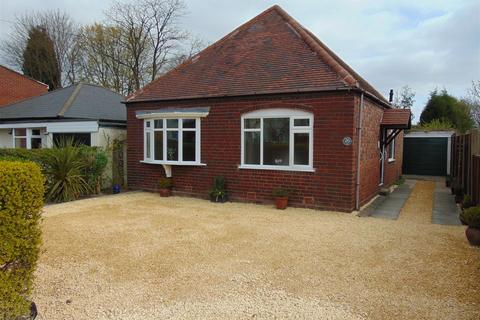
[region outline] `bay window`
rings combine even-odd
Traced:
[[[200,164],[200,118],[175,118],[173,119],[164,118],[160,119],[144,119],[144,162],[167,164],[178,164],[183,165],[194,164]]]
[[[241,131],[241,168],[283,170],[313,171],[313,115],[307,112],[293,109],[266,109],[252,112],[242,116]]]

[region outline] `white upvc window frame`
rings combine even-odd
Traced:
[[[41,139],[41,147],[43,148],[44,144],[43,131],[41,128],[23,128],[19,127],[17,128],[12,128],[12,144],[13,148],[22,148],[16,146],[16,139],[26,139],[25,148],[26,149],[32,149],[32,139]],[[25,129],[25,135],[16,135],[15,131],[18,129]],[[34,130],[39,130],[40,134],[39,135],[35,135],[31,132]]]
[[[239,167],[241,169],[273,170],[284,171],[299,171],[314,172],[313,163],[313,151],[314,118],[313,114],[302,110],[294,109],[276,109],[263,109],[247,113],[241,116],[241,163]],[[289,165],[263,165],[264,157],[264,141],[263,139],[264,119],[274,119],[277,118],[289,118]],[[260,164],[245,164],[245,132],[260,132]],[[309,136],[309,158],[308,165],[296,165],[294,157],[294,137],[295,133],[307,133]],[[245,128],[245,119],[260,119],[260,128]],[[295,119],[309,119],[309,126],[294,126]]]
[[[200,118],[186,117],[163,117],[161,118],[152,118],[144,119],[144,159],[142,162],[146,163],[166,165],[180,165],[191,166],[206,165],[201,162],[201,123]],[[186,131],[195,132],[195,161],[183,161],[183,132]],[[167,156],[167,136],[169,131],[174,131],[178,132],[178,160],[166,160]],[[163,151],[162,150],[163,160],[155,160],[155,131],[163,131],[162,139],[163,139],[162,143]],[[183,128],[183,119],[190,120],[195,120],[195,128]],[[178,128],[167,128],[167,120],[178,120]],[[162,121],[162,128],[155,128],[155,121]],[[150,135],[149,147],[147,147],[147,136]]]
[[[388,155],[388,162],[394,162],[396,160],[395,155],[395,144],[396,136],[391,142],[389,146],[388,147],[388,151],[387,149]],[[391,130],[390,130],[388,131],[387,132],[387,137],[390,134]]]

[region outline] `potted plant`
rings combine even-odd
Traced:
[[[226,189],[226,182],[224,177],[222,176],[215,176],[213,180],[213,186],[209,194],[210,194],[210,199],[212,202],[223,203],[227,201],[228,197]]]
[[[161,178],[159,182],[159,192],[161,197],[167,197],[171,196],[171,192],[172,184],[171,178]]]
[[[461,220],[465,222],[468,226],[466,230],[466,236],[471,246],[480,246],[480,206],[475,206],[464,210],[461,214]]]
[[[277,209],[281,209],[282,210],[286,209],[286,208],[288,204],[288,200],[289,192],[286,190],[281,188],[277,188],[273,190],[273,195],[275,198],[275,204]]]

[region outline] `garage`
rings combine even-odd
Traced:
[[[404,135],[403,168],[403,174],[413,175],[445,176],[450,173],[451,136],[454,134],[454,131],[432,131],[428,132],[418,131],[412,131]]]

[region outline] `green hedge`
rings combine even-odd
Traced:
[[[44,178],[38,165],[30,162],[8,161],[0,161],[0,319],[14,319],[18,316],[28,314],[29,305],[28,298],[32,288],[33,280],[33,274],[37,261],[41,239],[41,232],[39,224],[41,216],[41,209],[43,205],[44,185]]]
[[[60,202],[73,200],[83,195],[87,195],[99,193],[104,171],[107,164],[107,155],[102,149],[94,147],[66,145],[62,147],[50,149],[34,149],[30,150],[22,149],[0,149],[0,160],[21,161],[30,161],[39,165],[46,178],[45,183],[46,195],[47,201]]]

